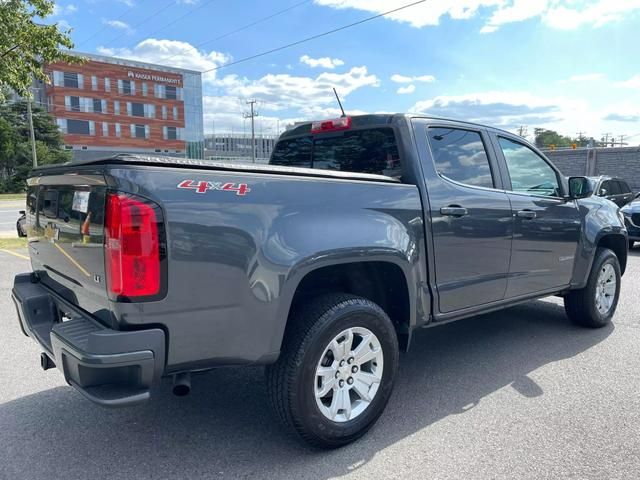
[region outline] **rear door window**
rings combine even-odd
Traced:
[[[394,131],[387,127],[352,130],[343,132],[321,135],[310,135],[289,139],[282,139],[277,143],[270,160],[270,164],[277,165],[352,172],[378,174],[399,178],[401,174],[401,162]]]
[[[436,169],[440,175],[456,182],[472,186],[494,188],[494,183],[487,153],[480,133],[476,131],[455,128],[441,127],[429,127],[428,132],[428,137]]]

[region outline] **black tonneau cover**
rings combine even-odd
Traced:
[[[48,173],[52,170],[62,168],[66,169],[86,165],[165,165],[173,167],[254,173],[275,174],[328,178],[372,181],[394,183],[401,183],[397,179],[383,175],[363,173],[279,166],[275,165],[214,162],[210,161],[166,156],[154,156],[123,154],[113,156],[100,159],[87,160],[54,165],[48,165],[36,168],[34,174]]]

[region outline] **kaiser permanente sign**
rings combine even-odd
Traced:
[[[160,82],[171,84],[180,84],[182,79],[176,78],[170,78],[161,76],[138,72],[128,71],[127,75],[130,78]]]

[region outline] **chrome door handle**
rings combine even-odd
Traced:
[[[446,216],[462,217],[468,214],[468,209],[455,205],[451,205],[446,207],[442,207],[440,210],[441,215]]]
[[[526,210],[526,209],[517,212],[517,217],[530,220],[536,218],[536,212],[531,210]]]

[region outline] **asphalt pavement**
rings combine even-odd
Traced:
[[[24,251],[0,252],[0,479],[194,479],[198,478],[305,479],[347,478],[352,479],[636,479],[640,478],[640,258],[640,248],[632,252],[614,325],[600,330],[581,329],[569,323],[558,299],[544,300],[418,332],[409,353],[402,356],[398,383],[387,410],[369,434],[354,444],[331,452],[313,451],[298,444],[281,429],[268,409],[261,367],[221,369],[193,376],[191,395],[180,398],[172,396],[170,382],[164,382],[147,405],[110,411],[90,403],[64,383],[58,370],[41,371],[36,344],[21,334],[9,293],[14,274],[30,269]]]

